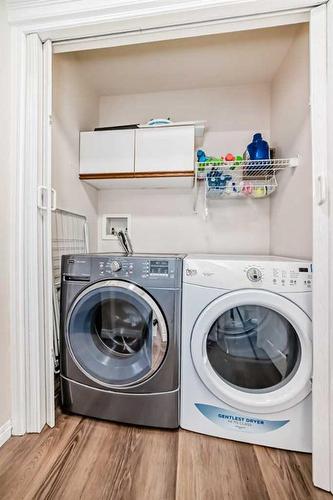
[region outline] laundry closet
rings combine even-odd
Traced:
[[[58,206],[53,214],[54,342],[56,373],[61,369],[62,400],[65,411],[132,424],[205,431],[206,421],[196,427],[197,399],[202,412],[220,410],[218,397],[209,407],[196,382],[203,348],[209,351],[216,366],[207,376],[214,386],[222,386],[227,375],[226,392],[235,391],[235,396],[220,400],[229,403],[226,418],[241,418],[229,411],[249,411],[250,425],[289,425],[285,433],[276,433],[271,440],[231,435],[231,439],[301,451],[311,452],[311,389],[312,361],[311,324],[312,296],[312,150],[310,92],[309,26],[306,22],[275,27],[57,54],[53,55],[52,184]],[[229,266],[240,281],[228,289],[231,295],[251,290],[249,295],[224,310],[216,288],[227,288]],[[209,333],[201,342],[193,340],[194,328],[210,307],[218,309],[222,310],[197,331]],[[221,275],[210,287],[209,277],[219,272],[211,254],[232,256]],[[257,159],[250,156],[253,137],[263,137],[267,155]],[[179,367],[186,366],[186,374],[191,373],[192,358],[198,362],[182,394]],[[123,245],[127,235],[135,255],[122,257]],[[289,397],[293,401],[270,407],[273,391],[277,400]],[[186,388],[195,395],[193,402],[185,401]],[[280,256],[298,259],[288,264],[284,259],[264,256]],[[248,404],[239,403],[248,388]],[[61,256],[71,254],[64,262],[61,275]],[[210,254],[197,261],[193,254]],[[62,282],[61,315],[59,308],[59,293]],[[255,255],[257,260],[248,261],[244,255]],[[194,313],[190,327],[188,318],[190,309]],[[296,312],[288,313],[292,301]],[[207,303],[195,294],[209,297]],[[138,407],[138,397],[147,399]],[[178,359],[182,341],[182,360]],[[205,381],[205,362],[201,379]],[[214,420],[211,435],[216,435]],[[113,252],[119,256],[107,258]]]
[[[312,258],[312,197],[309,62],[309,29],[307,23],[99,49],[53,54],[52,186],[57,192],[57,208],[86,217],[90,252],[119,252],[122,248],[114,235],[106,235],[107,215],[124,217],[135,252],[160,252],[280,255],[308,259]],[[125,174],[108,177],[105,167],[102,174],[90,179],[80,175],[80,132],[91,132],[98,128],[146,123],[153,118],[168,118],[182,127],[182,122],[193,123],[196,130],[193,147],[187,154],[187,163],[193,163],[193,170],[177,176],[172,175],[173,164],[178,153],[174,148],[164,151],[156,170],[163,171],[163,176],[147,175],[136,178]],[[206,197],[205,179],[195,179],[196,152],[199,148],[212,157],[224,157],[229,153],[241,157],[257,131],[269,143],[274,159],[292,159],[285,168],[274,171],[275,185],[273,191],[259,197]],[[125,142],[119,135],[119,144],[110,160],[113,173],[136,144]],[[135,132],[144,130],[147,136],[154,131],[138,128]]]

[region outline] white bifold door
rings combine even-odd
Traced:
[[[311,91],[310,101],[311,107],[313,183],[313,309],[313,420],[312,428],[313,452],[312,458],[313,470],[313,480],[315,485],[329,491],[333,491],[333,433],[332,425],[333,413],[333,396],[332,387],[333,365],[331,361],[333,352],[332,329],[332,299],[331,294],[333,281],[332,260],[332,233],[330,229],[332,222],[332,209],[329,202],[329,194],[332,190],[333,184],[333,175],[328,171],[329,157],[333,158],[331,150],[333,128],[332,123],[332,74],[332,28],[333,24],[332,5],[332,0],[328,3],[312,9],[310,21],[310,69]]]
[[[42,43],[37,34],[27,35],[26,54],[25,142],[24,147],[24,167],[21,172],[22,196],[26,206],[22,212],[20,224],[23,232],[21,253],[22,257],[22,283],[24,287],[23,328],[20,339],[16,338],[17,350],[16,355],[20,361],[16,371],[16,385],[18,389],[13,396],[13,406],[20,409],[16,423],[13,427],[13,434],[21,434],[25,432],[40,432],[46,423],[50,426],[54,426],[54,382],[52,324],[52,279],[51,212],[55,204],[55,195],[51,187],[51,121],[52,99],[52,45],[50,41]]]

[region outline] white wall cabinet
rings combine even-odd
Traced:
[[[156,172],[185,172],[193,171],[194,161],[194,126],[178,126],[174,127],[160,127],[152,129],[136,129],[135,154],[135,173],[145,172],[149,173]]]
[[[194,169],[195,127],[190,126],[147,128],[128,130],[119,130],[80,132],[80,174],[82,180],[97,179],[136,177],[157,177],[192,176]]]
[[[110,130],[112,131],[84,132],[80,132],[80,174],[95,174],[124,173],[134,174],[134,154],[135,130]]]

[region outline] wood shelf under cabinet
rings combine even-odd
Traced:
[[[192,171],[162,171],[140,172],[128,172],[106,173],[85,173],[79,174],[80,180],[91,180],[126,179],[153,178],[178,177],[194,177],[194,170]]]

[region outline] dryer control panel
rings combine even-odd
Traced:
[[[292,291],[296,291],[300,292],[304,291],[308,291],[312,289],[312,264],[292,265],[289,262],[286,266],[284,262],[278,263],[271,262],[270,265],[259,263],[255,265],[250,264],[243,268],[243,272],[247,279],[250,287],[271,289],[282,292]]]
[[[312,290],[312,265],[307,266],[303,265],[291,269],[289,268],[287,269],[283,267],[274,267],[272,276],[273,280],[273,287],[280,287],[284,289],[289,288],[297,291],[301,288],[301,291]]]
[[[184,261],[184,282],[198,285],[230,290],[245,288],[260,288],[274,291],[282,293],[303,292],[312,291],[312,265],[310,262],[285,259],[274,257],[270,258],[260,257],[252,260],[251,257],[245,258],[224,258],[221,255],[221,260],[212,256],[212,258],[207,257],[201,258],[187,257]]]

